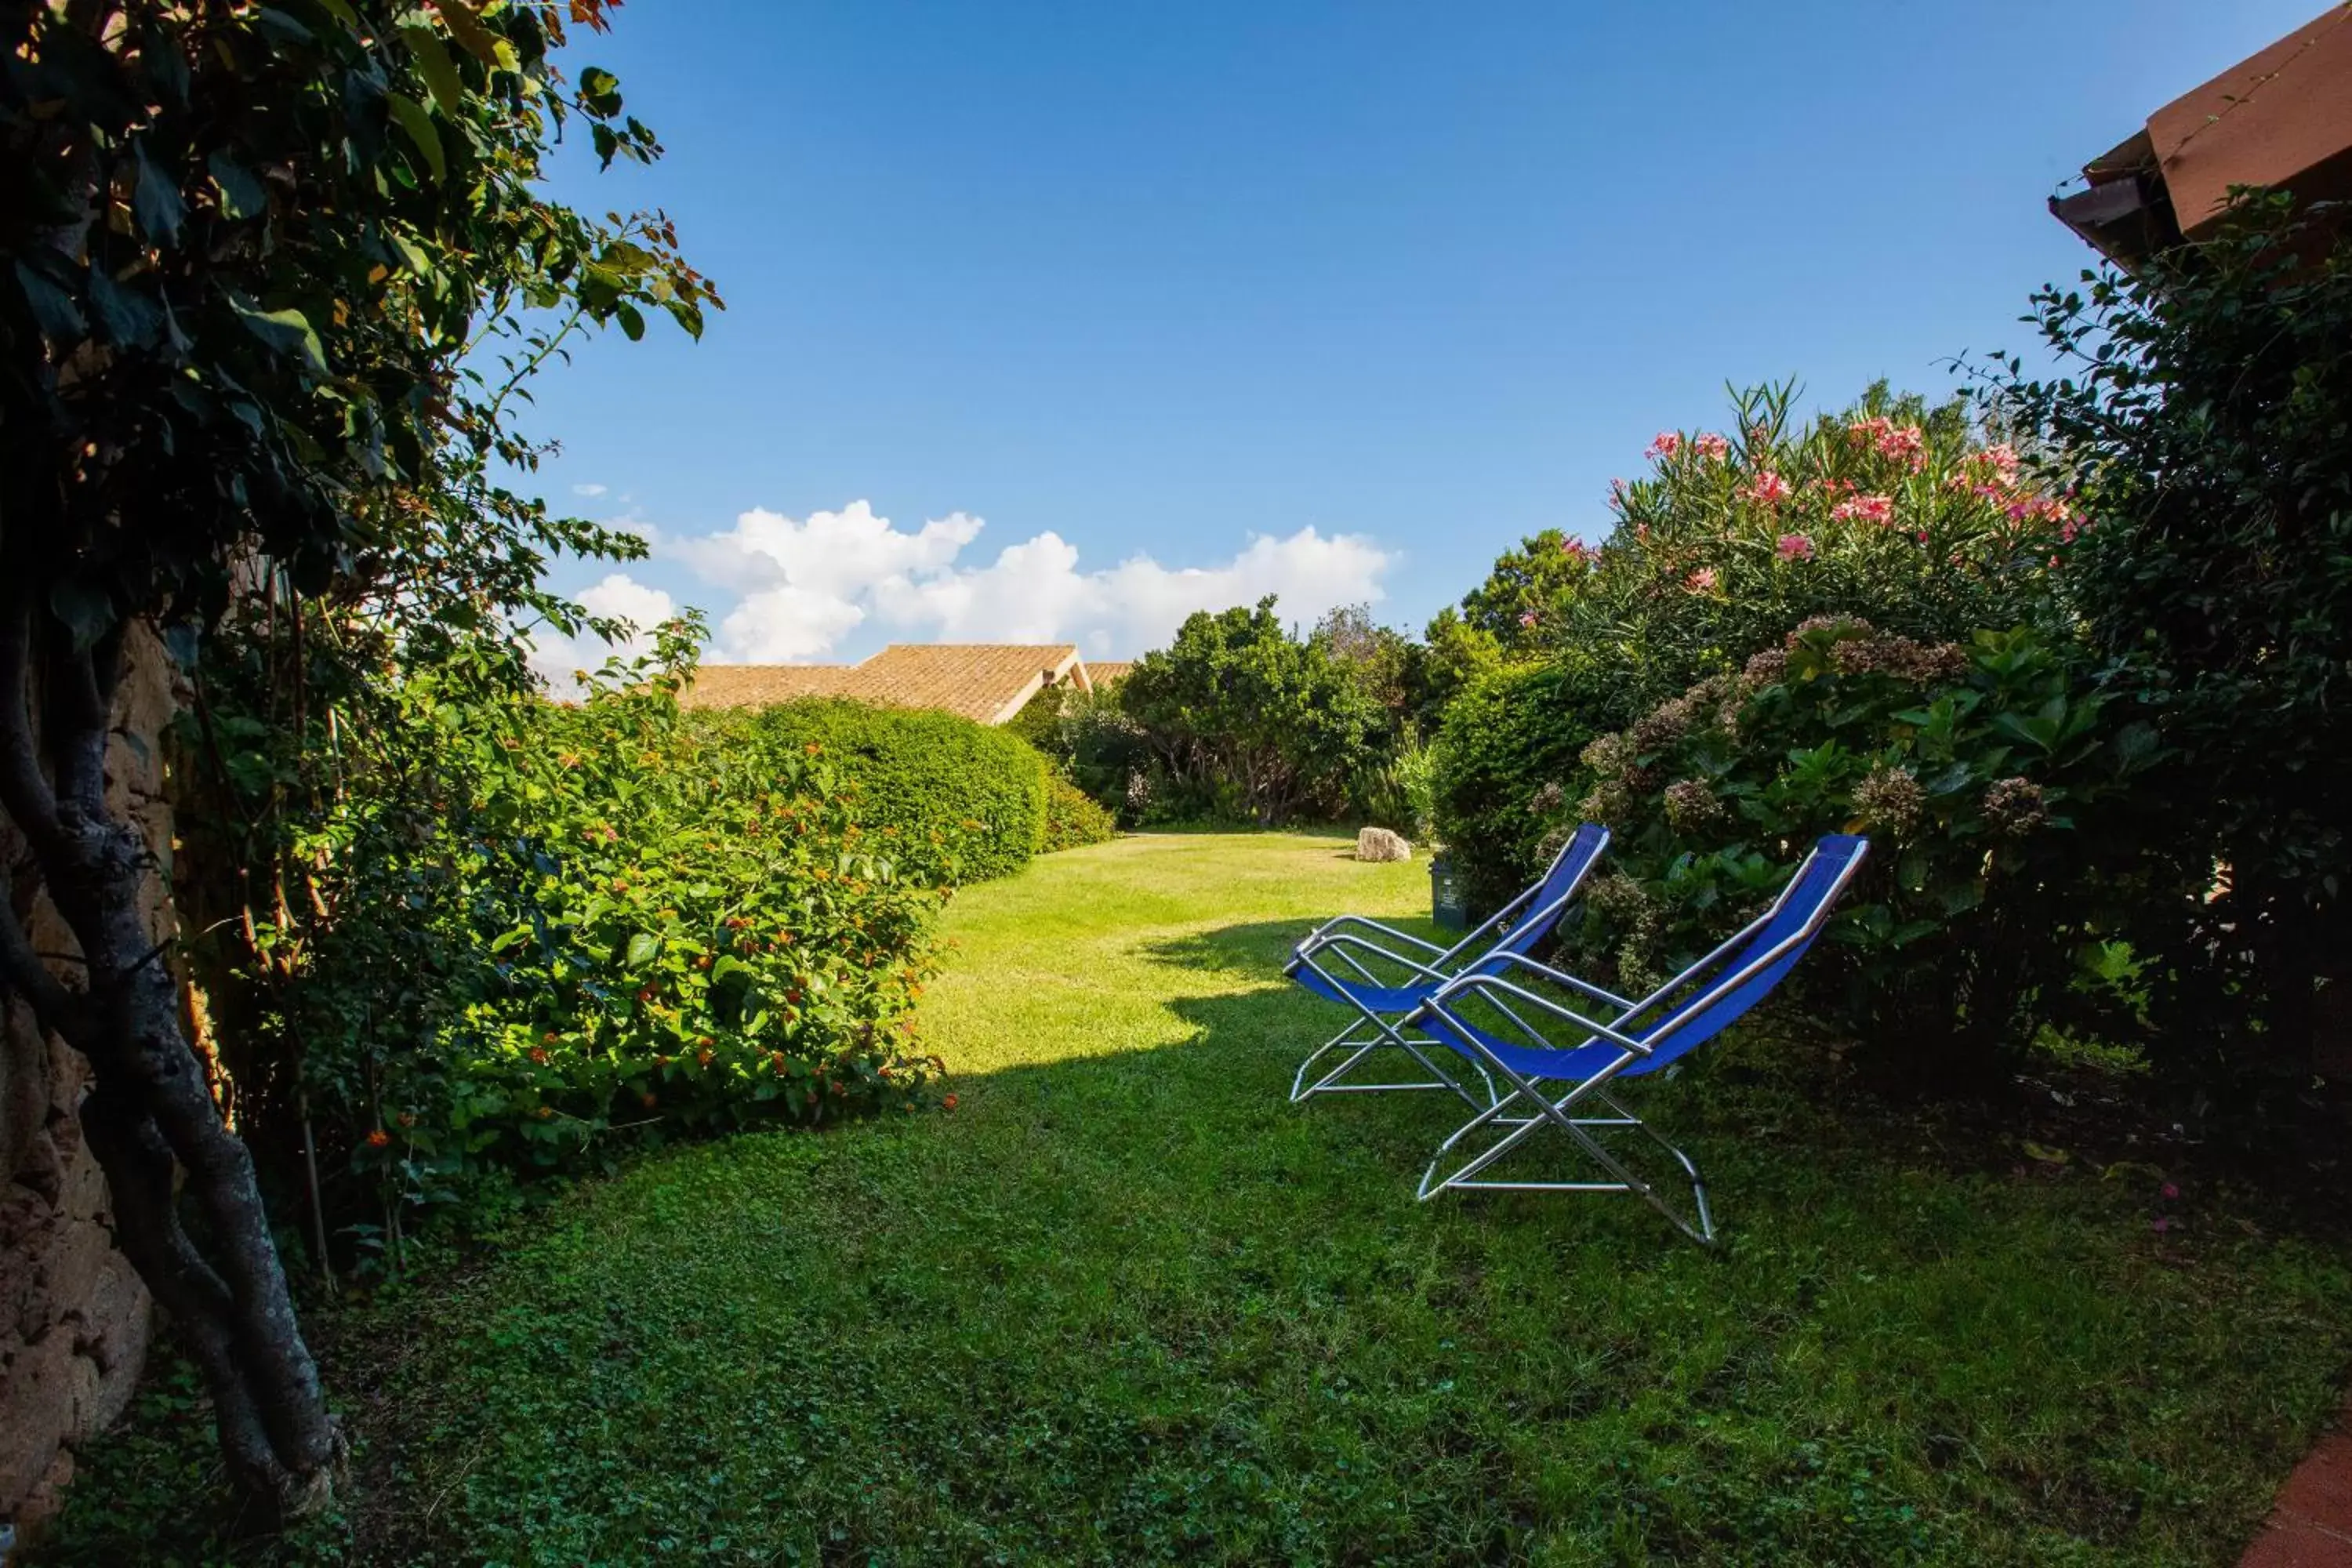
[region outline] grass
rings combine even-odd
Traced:
[[[1398,915],[1427,905],[1423,868],[1356,865],[1329,837],[1143,837],[1054,857],[954,906],[955,961],[924,1003],[926,1034],[961,1076],[953,1113],[833,1133],[752,1135],[666,1154],[565,1198],[512,1248],[470,1276],[345,1322],[331,1360],[362,1438],[362,1492],[341,1524],[352,1556],[378,1563],[2229,1563],[2326,1413],[2352,1348],[2343,1253],[2292,1233],[2259,1198],[2221,1189],[2163,1202],[2158,1170],[1945,1149],[1949,1131],[1841,1104],[1753,1064],[1769,1043],[1748,1039],[1643,1102],[1708,1167],[1727,1245],[1705,1253],[1625,1199],[1495,1196],[1414,1205],[1412,1184],[1450,1118],[1430,1095],[1286,1103],[1294,1062],[1339,1020],[1279,982],[1280,956],[1308,920],[1344,908]],[[96,1456],[53,1561],[163,1560],[156,1521],[105,1500],[173,1449],[163,1439]]]

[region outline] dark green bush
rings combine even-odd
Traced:
[[[2063,542],[2066,583],[2095,647],[2130,664],[2156,701],[2169,758],[2155,785],[2171,803],[2170,838],[2226,874],[2197,879],[2179,900],[2147,909],[2138,942],[2159,961],[2170,1027],[2212,1068],[2263,1059],[2295,1093],[2305,1092],[2320,1068],[2331,1000],[2352,983],[2352,239],[2340,207],[2298,216],[2286,197],[2247,192],[2215,238],[2159,256],[2130,273],[2108,267],[2035,297],[2036,320],[2065,374],[2030,381],[2012,360],[2000,374],[2006,413],[2038,438],[2051,485],[2078,484],[2084,522]]]
[[[1591,965],[1613,969],[1636,995],[1709,950],[1767,899],[1817,836],[1839,830],[1867,833],[1873,850],[1823,945],[1793,979],[1793,993],[1848,1029],[1894,1077],[1947,1087],[1984,1082],[2044,1023],[2091,1029],[2115,1025],[2116,993],[2102,983],[2121,912],[2142,891],[2131,882],[2139,844],[2163,824],[2132,791],[2158,753],[2157,737],[2128,698],[2108,693],[2081,655],[2031,630],[1979,634],[1969,648],[1878,634],[1859,620],[1811,622],[1736,674],[1711,678],[1585,750],[1586,795],[1561,792],[1550,815],[1554,835],[1578,820],[1601,820],[1613,830],[1606,873],[1592,888],[1586,921],[1570,938]]]
[[[1170,647],[1147,654],[1118,684],[1117,699],[1155,759],[1165,788],[1141,806],[1145,820],[1237,820],[1275,826],[1296,819],[1328,820],[1344,813],[1394,755],[1392,716],[1371,690],[1364,662],[1342,658],[1328,637],[1295,638],[1285,629],[1270,595],[1254,606],[1189,616]]]
[[[1435,747],[1434,816],[1436,832],[1463,878],[1473,909],[1482,912],[1500,906],[1540,870],[1540,845],[1552,824],[1535,804],[1538,792],[1576,776],[1579,756],[1591,739],[1629,717],[1583,663],[1508,667],[1475,679],[1450,704]]]
[[[1049,853],[1108,841],[1117,836],[1118,826],[1114,814],[1058,773],[1048,777],[1044,852]]]
[[[877,852],[893,858],[905,874],[928,882],[975,882],[1018,871],[1045,845],[1049,766],[1036,749],[1016,736],[946,712],[874,706],[839,699],[812,699],[750,712],[709,715],[706,723],[801,748],[833,763],[848,783],[861,826],[875,837]]]

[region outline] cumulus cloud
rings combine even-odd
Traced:
[[[572,638],[546,626],[530,633],[530,666],[555,692],[567,694],[578,689],[574,672],[599,668],[609,657],[635,658],[652,652],[654,628],[676,614],[676,603],[668,593],[637,582],[625,573],[613,573],[577,595],[577,601],[593,616],[625,621],[635,632],[616,644],[609,644],[589,633]]]
[[[680,561],[710,584],[741,596],[719,619],[713,660],[789,662],[826,658],[850,634],[867,627],[907,640],[1074,641],[1097,657],[1130,656],[1164,644],[1187,615],[1278,595],[1286,616],[1307,622],[1337,605],[1382,600],[1382,579],[1397,558],[1366,537],[1302,528],[1287,536],[1253,535],[1231,560],[1208,567],[1169,567],[1141,553],[1102,570],[1082,568],[1077,549],[1050,531],[1003,548],[992,559],[966,563],[965,553],[983,531],[983,521],[959,511],[902,530],[861,500],[797,521],[763,509],[746,512],[726,531],[665,540],[662,554]]]

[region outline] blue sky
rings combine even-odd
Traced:
[[[551,501],[648,530],[656,557],[626,572],[567,564],[555,581],[637,617],[694,603],[719,621],[719,658],[855,658],[889,640],[1076,638],[1097,656],[1129,656],[1161,639],[1181,613],[1277,591],[1296,615],[1368,596],[1381,618],[1415,628],[1522,535],[1550,525],[1598,536],[1610,478],[1633,471],[1654,431],[1722,423],[1724,382],[1797,376],[1813,402],[1841,402],[1875,377],[1940,391],[1957,353],[2029,346],[2017,319],[2033,286],[2075,275],[2090,254],[2043,210],[2047,194],[2165,101],[2317,14],[2319,0],[2000,0],[1970,5],[1296,3],[1156,6],[632,0],[609,36],[576,41],[571,63],[606,65],[670,150],[659,165],[601,175],[569,159],[558,185],[583,205],[664,205],[730,302],[698,345],[672,331],[594,343],[538,388],[538,430],[566,448],[544,473]]]

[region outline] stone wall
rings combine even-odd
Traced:
[[[74,1468],[73,1446],[121,1415],[141,1373],[149,1341],[150,1302],[143,1286],[113,1244],[104,1178],[82,1140],[77,1111],[89,1078],[84,1058],[35,1026],[28,1007],[12,996],[0,1003],[0,1520],[31,1527],[54,1510]],[[131,647],[109,751],[109,804],[140,820],[163,868],[170,864],[173,825],[164,801],[160,735],[173,709],[169,666],[159,644],[142,631]],[[0,887],[44,953],[72,952],[73,940],[28,878],[16,873],[26,855],[14,826],[0,814]],[[163,876],[151,879],[148,915],[159,940],[173,927]]]

